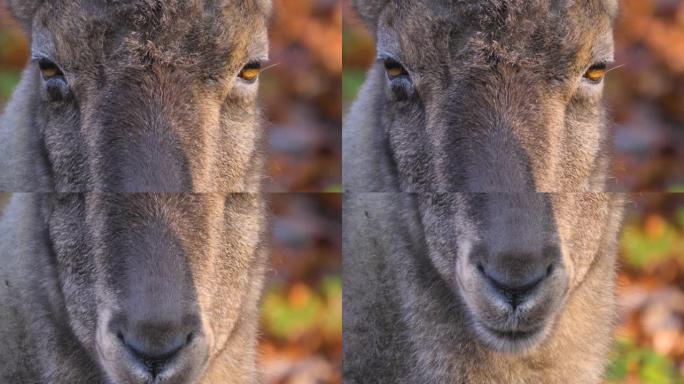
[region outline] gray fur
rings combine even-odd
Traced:
[[[0,122],[0,190],[15,192],[86,192],[90,193],[52,194],[17,193],[0,207],[0,338],[0,383],[256,383],[256,345],[258,310],[266,262],[264,198],[259,194],[232,194],[228,192],[260,192],[263,177],[260,116],[256,101],[257,85],[237,77],[246,63],[267,59],[266,23],[272,7],[269,0],[230,1],[226,0],[87,0],[71,1],[9,0],[10,8],[31,38],[33,59],[23,73],[21,81]],[[46,58],[58,65],[67,82],[48,82],[41,75],[37,63]],[[115,194],[110,192],[218,192],[222,194]]]
[[[4,209],[0,225],[0,337],[0,382],[21,384],[44,383],[63,384],[127,383],[257,383],[256,342],[260,293],[262,288],[267,255],[264,239],[265,226],[263,197],[247,194],[212,195],[174,194],[14,194]],[[153,321],[174,321],[175,314],[184,314],[183,321],[172,326],[194,328],[193,336],[168,364],[166,373],[156,379],[133,379],[132,359],[116,336],[116,329],[131,329],[140,317]],[[149,327],[141,331],[152,342],[164,337],[163,330]]]
[[[10,8],[30,36],[34,59],[25,69],[19,85],[0,122],[0,190],[19,192],[57,191],[62,192],[258,192],[263,178],[262,165],[260,115],[256,102],[257,84],[248,84],[236,76],[245,64],[267,58],[266,25],[271,6],[268,0],[229,1],[223,0],[151,0],[117,1],[90,0],[70,1],[9,0]],[[69,87],[56,99],[38,71],[37,57],[49,58],[63,70]]]
[[[617,237],[621,222],[623,196],[616,194],[411,194],[365,193],[346,195],[343,205],[343,349],[343,377],[345,383],[502,384],[597,384],[601,382],[615,318],[614,278]],[[524,276],[539,267],[543,270],[550,261],[555,267],[515,315],[500,307],[498,296],[474,266],[479,263],[512,279],[517,275]],[[511,341],[496,337],[482,326],[513,327],[519,330],[540,328],[534,335]]]
[[[616,0],[481,0],[475,1],[453,0],[357,0],[353,2],[375,37],[378,59],[369,71],[365,83],[344,122],[343,133],[343,190],[355,192],[431,191],[450,192],[540,191],[545,192],[604,191],[608,176],[608,152],[606,119],[602,99],[602,84],[593,84],[582,76],[591,65],[613,60],[612,22],[616,12]],[[389,81],[382,62],[389,57],[399,61],[408,72],[412,83]]]
[[[616,244],[621,222],[623,195],[566,192],[605,191],[609,175],[606,120],[602,100],[602,86],[583,77],[589,66],[613,60],[612,22],[616,12],[615,0],[409,0],[403,1],[355,0],[356,8],[376,38],[378,57],[343,125],[343,187],[348,193],[343,204],[344,336],[343,371],[344,383],[505,384],[597,384],[602,381],[615,313],[614,285]],[[402,64],[407,73],[392,80],[383,65],[389,57]]]

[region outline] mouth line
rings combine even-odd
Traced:
[[[496,329],[484,324],[481,325],[489,332],[498,338],[507,340],[512,341],[520,341],[527,340],[534,337],[541,331],[541,327],[532,330],[526,331],[504,330],[500,330]]]

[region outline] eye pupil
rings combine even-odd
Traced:
[[[64,76],[60,70],[57,65],[47,60],[39,60],[39,68],[44,79],[49,79],[61,76]]]
[[[249,82],[253,82],[257,79],[260,74],[261,70],[261,62],[253,62],[249,63],[243,67],[238,76],[244,80]]]
[[[384,61],[384,66],[387,74],[390,79],[394,79],[395,78],[404,75],[406,75],[406,72],[402,65],[395,61],[390,59],[388,59]]]
[[[401,68],[395,67],[393,68],[389,68],[387,71],[390,76],[395,77],[401,75],[403,72]]]
[[[598,83],[604,78],[607,71],[606,68],[606,64],[602,63],[597,64],[593,65],[585,72],[584,77],[593,82]]]

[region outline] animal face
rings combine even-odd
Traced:
[[[619,197],[609,194],[423,194],[417,195],[419,209],[431,262],[444,280],[463,301],[470,330],[483,345],[496,351],[508,353],[526,353],[544,341],[553,330],[554,323],[563,310],[566,300],[592,270],[605,267],[605,279],[612,271],[612,255],[600,253],[616,236],[620,220]]]
[[[369,75],[378,87],[378,114],[398,170],[401,189],[407,191],[470,191],[474,192],[602,190],[606,165],[605,152],[606,127],[602,99],[603,78],[613,58],[612,19],[616,11],[615,0],[570,1],[566,0],[503,1],[413,0],[409,1],[357,0],[355,5],[376,35],[377,60]]]
[[[226,366],[237,365],[241,372],[254,361],[244,344],[253,340],[257,322],[257,311],[265,260],[263,250],[264,212],[262,199],[258,195],[234,194],[226,196],[202,194],[53,194],[46,197],[50,210],[47,221],[55,260],[56,273],[73,334],[101,369],[101,376],[106,382],[129,383],[193,383],[221,353],[230,352],[231,359],[219,362]]]
[[[34,95],[33,125],[41,127],[45,153],[56,191],[163,192],[190,191],[257,191],[259,183],[260,158],[259,153],[260,130],[256,96],[259,71],[268,54],[266,27],[270,4],[267,0],[253,0],[236,3],[222,0],[179,1],[175,0],[114,2],[94,1],[10,1],[13,11],[31,32],[32,59],[28,75]]]

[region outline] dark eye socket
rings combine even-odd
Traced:
[[[395,101],[400,101],[410,99],[415,93],[411,77],[403,65],[396,60],[389,58],[383,59],[383,65],[389,81],[389,88],[391,91],[391,99]]]
[[[389,58],[384,60],[384,67],[388,77],[391,80],[403,76],[407,76],[408,74],[404,67],[397,61],[393,59]]]
[[[64,74],[57,64],[50,60],[45,58],[38,58],[37,64],[41,74],[47,94],[47,99],[50,101],[54,101],[63,100],[69,93],[69,88],[66,80]]]
[[[63,77],[64,75],[57,65],[53,62],[47,59],[43,59],[38,60],[38,65],[42,76],[44,80],[48,80],[56,78]]]

